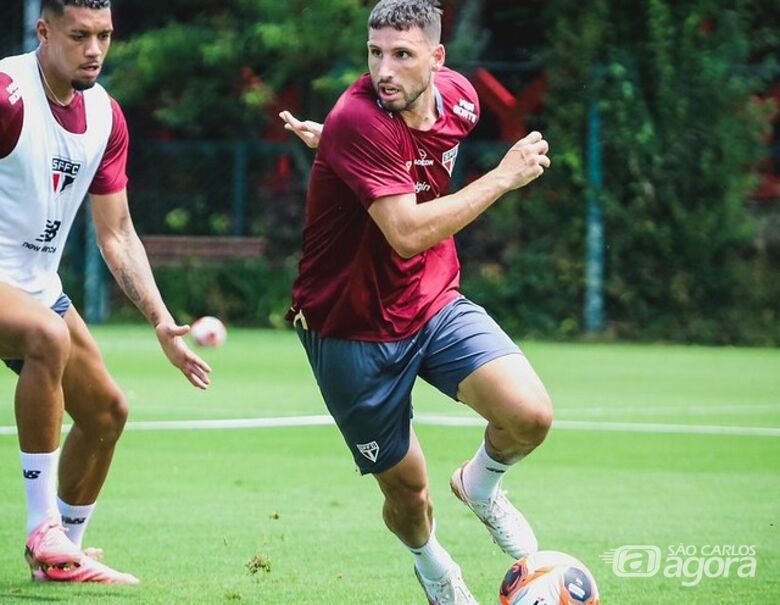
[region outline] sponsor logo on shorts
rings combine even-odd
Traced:
[[[379,452],[379,446],[376,441],[372,441],[364,444],[356,444],[357,449],[362,455],[373,463],[375,463],[377,460]]]

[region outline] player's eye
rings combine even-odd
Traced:
[[[381,51],[378,49],[373,48],[369,51],[372,57],[380,57],[381,55]]]
[[[412,56],[410,54],[408,51],[399,51],[396,53],[396,57],[400,59],[406,59]]]

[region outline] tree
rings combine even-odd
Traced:
[[[139,23],[148,28],[114,45],[108,73],[110,90],[134,117],[134,122],[147,132],[161,129],[178,137],[259,137],[268,119],[268,109],[296,83],[307,92],[316,91],[323,96],[305,105],[308,112],[322,114],[338,93],[360,73],[360,65],[364,64],[366,8],[360,0],[325,0],[280,2],[276,0],[235,0],[223,1],[199,0],[161,3],[145,2],[117,3],[117,23],[121,30],[123,22],[132,30]]]

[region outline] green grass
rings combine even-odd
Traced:
[[[372,478],[359,477],[334,426],[214,431],[128,431],[122,439],[111,474],[87,536],[87,543],[104,547],[107,562],[140,576],[144,584],[134,588],[31,585],[21,553],[25,513],[15,437],[0,435],[0,516],[0,605],[33,602],[103,604],[263,603],[400,605],[425,602],[411,572],[411,559],[381,523],[381,500]],[[753,603],[772,601],[780,590],[780,438],[554,430],[542,448],[505,478],[506,488],[535,525],[542,548],[568,551],[586,562],[596,576],[606,605]],[[780,350],[528,343],[524,348],[554,396],[559,419],[780,427]],[[131,399],[131,420],[262,417],[325,413],[301,347],[291,333],[233,329],[224,349],[203,352],[214,369],[214,385],[207,393],[196,393],[163,359],[148,328],[111,326],[95,330],[111,370]],[[471,588],[483,604],[494,603],[499,581],[511,561],[494,548],[480,524],[448,492],[447,480],[454,467],[473,453],[481,437],[480,428],[418,425],[417,431],[427,453],[440,539],[462,566]],[[691,589],[661,575],[645,579],[618,578],[598,555],[625,544],[673,545],[756,545],[756,578],[706,578]],[[468,410],[421,384],[416,393],[417,414],[467,415]],[[13,374],[0,373],[0,426],[13,424]],[[265,561],[270,569],[250,573],[247,562]]]

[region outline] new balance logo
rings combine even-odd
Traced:
[[[24,478],[27,479],[33,480],[39,478],[41,471],[35,470],[30,470],[24,469],[23,472]]]
[[[380,449],[376,441],[372,441],[364,444],[356,444],[357,449],[363,456],[369,460],[374,463],[377,461],[379,450]]]
[[[62,523],[66,525],[79,525],[85,523],[87,517],[70,517],[62,516]]]
[[[55,239],[61,226],[61,221],[55,220],[47,220],[45,228],[43,232],[36,240],[38,242],[43,242],[48,243]]]

